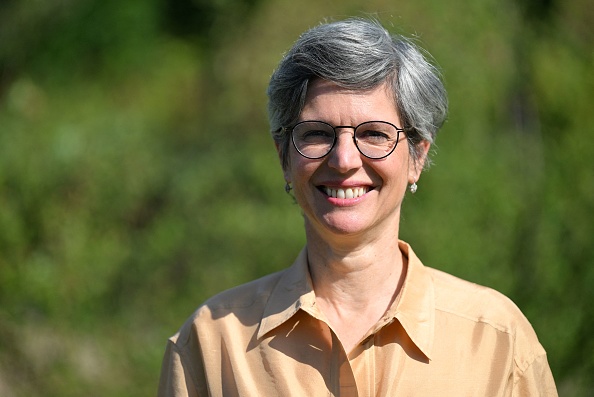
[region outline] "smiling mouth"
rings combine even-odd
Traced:
[[[369,191],[369,187],[364,186],[360,187],[340,188],[333,188],[325,186],[321,186],[320,189],[323,193],[330,197],[342,199],[349,199],[361,197]]]

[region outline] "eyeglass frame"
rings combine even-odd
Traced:
[[[378,120],[365,121],[356,126],[333,126],[326,122],[319,120],[305,120],[297,123],[291,127],[281,127],[282,130],[290,133],[293,146],[300,155],[306,158],[314,160],[326,157],[334,148],[338,139],[338,134],[336,130],[347,128],[353,130],[352,136],[355,146],[361,155],[369,159],[376,160],[384,159],[392,154],[400,141],[400,133],[406,131],[406,129],[398,127],[392,123],[386,121]],[[370,123],[382,123],[390,125],[395,128],[397,132],[396,141],[390,152],[380,157],[371,157],[362,152],[357,142],[355,131],[361,126]],[[333,129],[334,137],[332,144],[328,150],[324,155],[317,157],[310,157],[301,152],[297,146],[293,133],[296,127],[304,123],[309,123],[312,122],[325,124]]]

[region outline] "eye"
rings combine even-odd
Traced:
[[[324,130],[320,129],[314,129],[306,131],[303,135],[303,137],[329,137],[333,135],[331,131]]]
[[[373,144],[381,144],[389,142],[393,139],[391,134],[385,132],[380,130],[372,129],[365,129],[361,131],[357,131],[357,139],[363,142]]]
[[[397,128],[393,125],[389,123],[380,121],[372,121],[361,124],[356,128],[355,135],[359,146],[376,147],[384,149],[391,149],[396,145],[399,133]]]
[[[298,139],[303,142],[309,144],[322,143],[326,143],[334,139],[334,134],[333,130],[321,129],[309,129],[298,134]]]

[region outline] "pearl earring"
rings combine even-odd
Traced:
[[[409,188],[410,192],[414,194],[417,190],[418,188],[418,184],[417,186],[416,181],[413,181],[413,182],[410,186]]]
[[[285,189],[286,193],[289,194],[292,189],[290,182],[286,182]]]

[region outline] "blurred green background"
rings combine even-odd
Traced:
[[[451,105],[450,117],[437,138],[433,167],[422,176],[418,193],[405,199],[400,237],[410,242],[425,264],[500,290],[512,298],[530,319],[546,349],[561,396],[594,396],[594,116],[594,9],[588,0],[417,0],[413,1],[321,0],[63,0],[29,1],[3,0],[0,4],[0,396],[154,396],[165,342],[207,296],[290,265],[304,241],[299,209],[284,192],[284,181],[267,127],[265,88],[276,63],[301,32],[327,18],[374,15],[394,32],[412,35],[435,57],[444,74]]]

